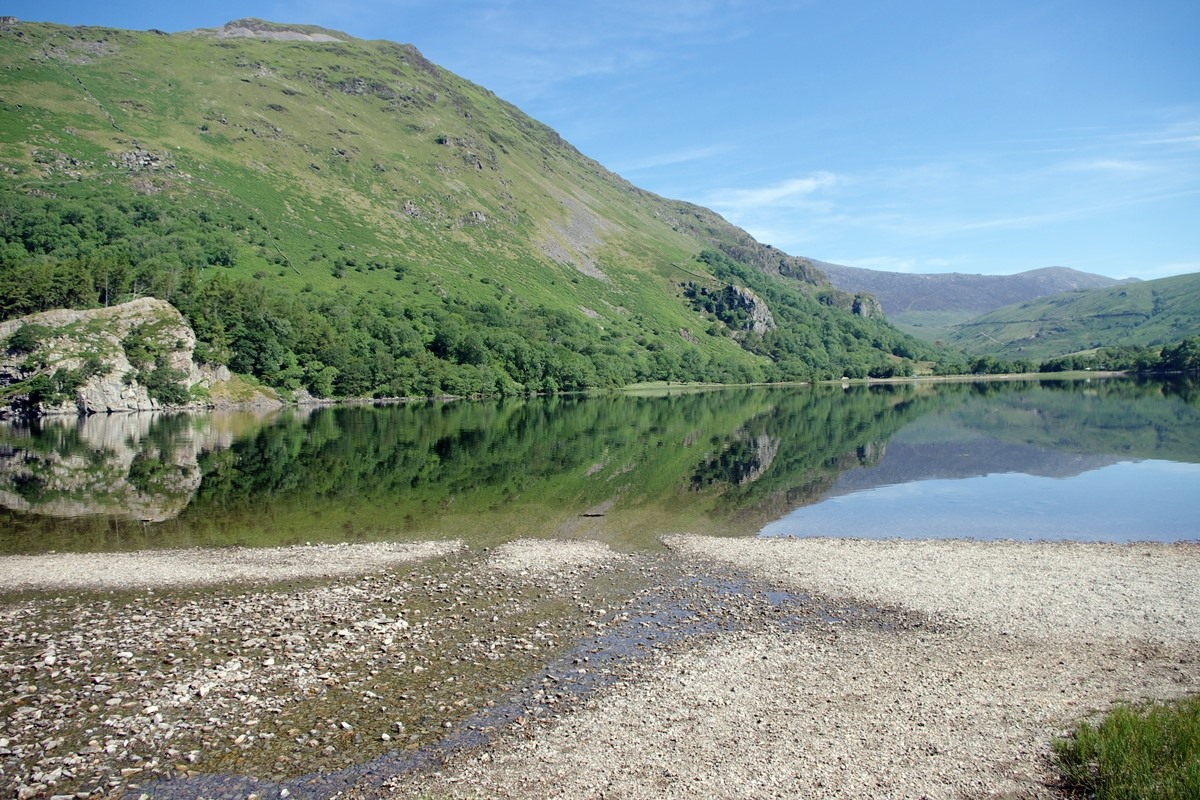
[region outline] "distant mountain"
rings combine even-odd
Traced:
[[[1098,289],[1054,295],[999,309],[955,326],[948,340],[972,354],[1038,360],[1110,346],[1172,344],[1200,334],[1200,273]]]
[[[915,274],[878,271],[816,262],[835,286],[846,291],[871,293],[882,303],[885,314],[889,316],[911,312],[928,311],[972,312],[979,314],[1001,307],[1063,292],[1100,288],[1127,282],[1063,267],[1053,267],[1031,270],[1011,275],[989,275],[954,273],[934,274]]]
[[[982,275],[955,273],[933,274],[913,274],[870,270],[816,262],[836,287],[845,291],[870,293],[880,301],[887,318],[903,330],[930,340],[944,336],[947,328],[997,308],[1063,292],[1102,288],[1129,282],[1061,267],[1051,267],[1027,271],[1012,275]]]
[[[517,394],[617,386],[644,381],[752,382],[903,373],[939,354],[881,319],[875,299],[837,290],[811,261],[765,246],[709,209],[644,192],[579,152],[554,131],[485,89],[436,66],[411,45],[362,40],[321,28],[242,19],[218,28],[171,34],[24,22],[2,17],[0,26],[0,320],[57,307],[96,307],[150,294],[177,306],[197,335],[196,356],[283,390],[324,396]]]

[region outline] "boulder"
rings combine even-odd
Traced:
[[[154,298],[141,298],[119,305],[92,310],[53,310],[0,323],[0,386],[8,386],[43,375],[51,379],[68,374],[87,375],[71,395],[37,403],[18,392],[9,402],[34,414],[89,414],[156,410],[164,407],[138,379],[139,368],[131,362],[127,351],[132,335],[143,353],[154,353],[183,378],[180,382],[187,389],[209,378],[192,359],[196,336],[179,311],[165,301]],[[40,326],[35,345],[15,349],[9,337],[28,325]]]

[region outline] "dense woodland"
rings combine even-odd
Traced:
[[[581,316],[559,308],[532,306],[498,290],[494,300],[469,302],[446,293],[437,304],[414,305],[389,294],[354,292],[351,272],[391,270],[399,281],[410,268],[398,262],[334,260],[345,284],[332,293],[285,281],[239,279],[232,269],[247,249],[266,244],[265,228],[255,228],[253,219],[238,219],[109,185],[31,195],[12,189],[0,193],[0,315],[9,318],[58,307],[93,308],[148,294],[169,301],[182,311],[198,336],[197,359],[222,365],[284,391],[305,390],[317,396],[383,396],[484,395],[568,391],[652,381],[766,382],[911,374],[914,360],[939,360],[939,350],[901,334],[880,320],[854,316],[712,249],[698,253],[697,263],[728,284],[749,287],[766,301],[780,324],[773,332],[740,335],[736,320],[716,310],[695,309],[709,337],[737,336],[746,354],[726,360],[714,359],[698,347],[664,347],[665,332],[601,334]]]

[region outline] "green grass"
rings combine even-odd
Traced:
[[[853,296],[832,290],[807,262],[762,245],[709,210],[642,192],[578,152],[554,132],[481,87],[428,64],[414,48],[385,42],[275,42],[24,23],[0,33],[0,199],[13,222],[0,231],[0,316],[17,316],[54,305],[96,306],[100,288],[116,302],[134,293],[158,295],[180,307],[216,360],[240,351],[248,363],[230,366],[287,390],[299,375],[310,390],[339,395],[460,393],[489,383],[452,354],[427,348],[451,323],[482,330],[472,310],[500,304],[508,316],[480,334],[489,342],[508,332],[542,349],[520,369],[499,348],[482,360],[512,392],[601,387],[648,379],[760,380],[840,377],[848,364],[881,364],[900,348],[914,360],[933,357],[921,342],[906,342],[884,323],[852,316]],[[685,300],[682,281],[721,284],[697,254],[714,247],[754,273],[731,281],[775,289],[771,302],[785,334],[819,356],[805,361],[748,346]],[[246,314],[227,312],[240,296],[272,315],[266,350],[238,333]],[[598,366],[596,378],[565,368],[569,353],[583,353]],[[296,362],[285,382],[277,376],[275,348]],[[563,262],[594,263],[603,279]],[[228,295],[221,303],[200,301],[206,289]],[[152,164],[130,159],[136,149],[154,154]],[[48,287],[32,286],[28,273],[40,271]],[[72,296],[50,297],[55,286],[69,286]],[[103,273],[89,274],[91,259],[104,261]],[[330,382],[311,377],[333,367]],[[342,325],[317,331],[322,319]]]
[[[1200,695],[1172,703],[1155,703],[1138,706],[1126,705],[1115,708],[1097,723],[1080,722],[1070,736],[1054,743],[1055,759],[1063,774],[1066,787],[1076,796],[1108,800],[1186,800],[1200,797]]]
[[[978,312],[968,311],[904,311],[895,313],[888,313],[887,318],[893,325],[904,332],[930,342],[949,339],[955,326],[968,322],[978,316]]]
[[[1079,292],[1069,292],[999,309],[956,326],[945,339],[972,354],[1017,358],[1043,359],[1105,346],[1173,344],[1195,334],[1200,328],[1200,274],[1189,274],[1139,283]]]

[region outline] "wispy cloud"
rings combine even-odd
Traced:
[[[839,184],[840,178],[832,172],[822,171],[803,177],[790,178],[778,183],[754,188],[721,189],[710,193],[705,199],[714,209],[724,213],[741,214],[757,209],[810,207],[814,205],[813,195]]]
[[[640,171],[691,163],[712,159],[731,150],[727,145],[702,145],[667,152],[653,153],[638,157],[611,165],[615,172],[626,175]]]
[[[1178,146],[1191,126],[1170,124],[1154,128],[1080,134],[1069,149],[1012,151],[1013,142],[956,153],[919,163],[881,163],[853,172],[820,171],[767,185],[727,188],[709,193],[701,200],[749,231],[769,230],[781,246],[818,240],[814,232],[823,232],[827,239],[885,237],[894,241],[944,243],[965,235],[1010,232],[1050,231],[1058,226],[1096,223],[1121,209],[1168,207],[1200,194],[1200,160],[1194,152],[1180,152]],[[889,269],[905,270],[915,263],[908,257],[880,256],[891,260]]]
[[[1169,122],[1158,128],[1139,132],[1131,138],[1135,143],[1147,146],[1160,146],[1164,145],[1176,147],[1181,145],[1186,148],[1200,148],[1200,118],[1190,117]]]
[[[699,57],[707,45],[738,34],[742,3],[737,0],[665,0],[649,3],[639,0],[585,0],[569,4],[553,4],[524,0],[466,0],[455,16],[461,24],[452,37],[443,36],[435,45],[446,65],[477,81],[481,81],[519,105],[534,102],[563,90],[582,79],[643,74],[684,53]],[[444,5],[427,0],[413,5],[444,9]]]
[[[1067,162],[1060,167],[1065,171],[1074,172],[1133,175],[1142,175],[1153,171],[1157,168],[1150,163],[1118,158],[1101,158],[1085,161]]]

